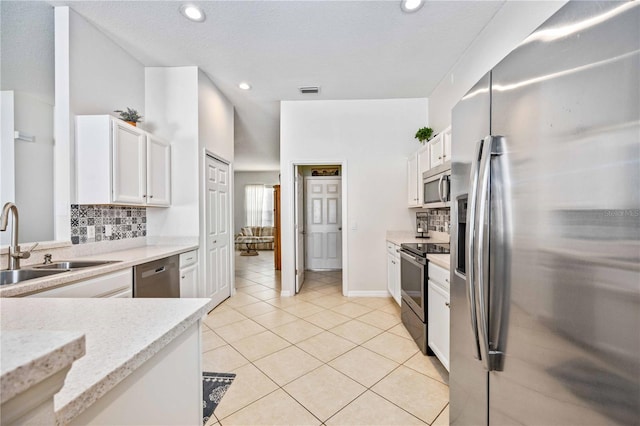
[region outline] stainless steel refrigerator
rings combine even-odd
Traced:
[[[640,424],[640,3],[576,2],[565,5],[475,85],[454,108],[452,120],[452,232],[450,422],[454,425],[587,425]]]

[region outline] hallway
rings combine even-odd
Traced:
[[[435,357],[426,357],[419,351],[400,322],[400,309],[391,298],[346,298],[341,295],[341,272],[308,272],[301,293],[294,297],[280,298],[280,272],[273,269],[273,251],[260,251],[259,256],[236,256],[236,295],[225,301],[207,316],[203,333],[203,370],[214,372],[232,372],[238,375],[207,425],[276,425],[280,424],[299,425],[401,425],[448,424],[448,374]]]

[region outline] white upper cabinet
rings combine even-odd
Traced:
[[[170,145],[164,141],[150,134],[147,134],[147,165],[146,169],[147,173],[146,179],[147,183],[147,204],[158,206],[170,206],[171,172],[171,160]]]
[[[417,152],[408,158],[408,164],[407,168],[408,174],[408,207],[421,207],[419,192],[421,185],[419,185],[419,179],[422,178],[418,176],[418,159]]]
[[[117,204],[147,206],[170,206],[171,171],[170,166],[171,160],[170,145],[155,136],[108,115],[77,116],[76,124],[77,204]]]
[[[430,147],[428,143],[425,143],[424,146],[419,149],[417,154],[418,156],[418,167],[419,171],[418,176],[418,182],[419,182],[418,186],[420,187],[422,182],[423,173],[430,169]]]
[[[113,202],[125,204],[144,204],[146,193],[146,167],[147,163],[146,152],[146,135],[144,131],[118,120],[112,120],[112,139],[113,171],[112,175],[113,183]],[[79,175],[79,180],[83,177]]]
[[[440,133],[429,142],[430,148],[430,167],[438,166],[451,159],[451,127],[448,127]]]

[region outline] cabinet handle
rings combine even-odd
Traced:
[[[146,198],[148,196],[145,194],[144,193],[143,198]]]
[[[149,198],[153,198],[153,195],[150,195]]]
[[[445,305],[448,307],[446,308],[450,308],[450,303],[449,302],[445,302]]]
[[[442,159],[442,156],[439,156],[438,159]]]
[[[184,275],[180,278],[185,279],[186,276]]]

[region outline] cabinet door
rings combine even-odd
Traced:
[[[449,311],[449,293],[432,281],[429,281],[428,288],[428,345],[448,371],[449,369],[449,345],[450,335],[449,324],[450,320]]]
[[[441,133],[429,142],[430,148],[429,147],[430,155],[430,167],[432,168],[439,165],[443,163],[443,133]]]
[[[180,298],[198,298],[198,265],[197,263],[188,267],[180,269]]]
[[[420,206],[418,194],[418,168],[417,153],[409,157],[407,171],[408,169],[408,207],[416,207]]]
[[[422,179],[422,174],[430,169],[430,160],[429,143],[425,143],[425,145],[417,152],[418,158],[418,177]]]
[[[147,135],[147,204],[157,206],[170,206],[171,182],[171,149],[169,144],[162,140],[152,135]]]
[[[112,129],[113,169],[113,202],[117,203],[136,204],[145,204],[146,200],[146,135],[143,131],[125,123],[114,120]]]
[[[394,256],[395,264],[394,263],[395,272],[394,270],[395,276],[395,293],[394,298],[399,306],[401,305],[401,266],[399,251],[399,246],[395,246],[397,250]]]
[[[93,278],[33,294],[25,297],[33,297],[40,298],[44,297],[51,298],[91,298],[112,297],[124,293],[131,292],[133,283],[132,268],[103,275]],[[131,297],[129,296],[117,296],[120,297]]]
[[[451,126],[448,127],[448,128],[443,131],[443,160],[444,162],[452,160],[451,159]]]
[[[396,286],[395,281],[396,277],[395,272],[395,260],[393,255],[387,252],[387,285],[389,294],[395,299],[395,288]]]

